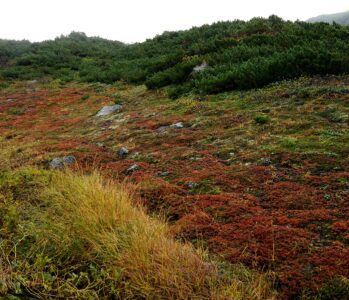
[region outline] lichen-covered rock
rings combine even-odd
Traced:
[[[116,104],[117,105],[105,106],[96,114],[97,117],[106,116],[111,114],[117,111],[120,111],[122,109],[122,105]]]

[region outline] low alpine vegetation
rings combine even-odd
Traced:
[[[0,221],[0,295],[32,296],[42,299],[54,298],[97,299],[272,299],[272,293],[264,276],[252,272],[240,265],[227,266],[209,259],[205,253],[194,249],[193,246],[175,241],[170,235],[168,225],[161,221],[148,216],[142,207],[134,203],[132,194],[125,185],[106,181],[97,173],[89,175],[78,175],[69,171],[65,172],[43,171],[32,168],[22,168],[17,170],[2,172],[0,178],[0,213],[2,217]]]

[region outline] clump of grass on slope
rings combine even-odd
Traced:
[[[0,136],[0,172],[6,170],[14,169],[19,167],[30,162],[30,157],[33,156],[33,152],[32,148],[34,143],[21,144],[12,140],[16,137],[9,135],[7,136]]]
[[[0,178],[0,212],[2,216],[0,223],[0,295],[31,295],[40,299],[57,298],[90,299],[266,299],[271,298],[270,288],[264,277],[252,272],[241,266],[222,267],[217,263],[209,260],[204,253],[194,249],[191,245],[179,243],[170,237],[168,226],[163,222],[148,216],[142,208],[132,203],[132,196],[125,186],[105,181],[96,173],[88,176],[78,175],[68,172],[51,172],[28,168],[15,171],[3,172]]]

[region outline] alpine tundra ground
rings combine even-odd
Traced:
[[[169,223],[171,235],[181,241],[189,242],[228,263],[241,263],[250,268],[266,273],[281,298],[296,298],[347,299],[349,291],[349,119],[349,77],[304,78],[276,84],[257,90],[224,93],[212,96],[182,98],[172,101],[161,91],[149,91],[143,86],[132,86],[119,82],[110,85],[73,83],[64,85],[59,81],[2,82],[0,96],[0,125],[1,147],[8,150],[1,161],[1,169],[17,169],[27,165],[41,170],[48,169],[52,158],[73,155],[76,159],[78,172],[88,174],[97,169],[106,179],[134,186],[137,198],[150,215],[165,217]],[[122,104],[122,110],[104,117],[95,117],[103,105]],[[129,152],[120,158],[119,151],[124,146]]]

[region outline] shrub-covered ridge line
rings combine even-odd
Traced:
[[[305,75],[343,74],[349,72],[348,47],[349,27],[336,24],[296,22],[285,21],[276,16],[271,16],[267,19],[255,18],[247,22],[236,20],[216,23],[193,28],[185,31],[167,32],[145,42],[128,45],[99,38],[90,38],[82,33],[73,32],[69,35],[59,37],[52,41],[46,41],[39,43],[30,43],[26,41],[12,41],[0,40],[0,78],[29,80],[44,77],[52,77],[66,82],[76,80],[91,82],[111,83],[120,80],[130,83],[144,83],[150,90],[168,86],[168,93],[173,99],[185,94],[196,94],[203,95],[233,90],[256,88],[281,80],[296,78]]]

